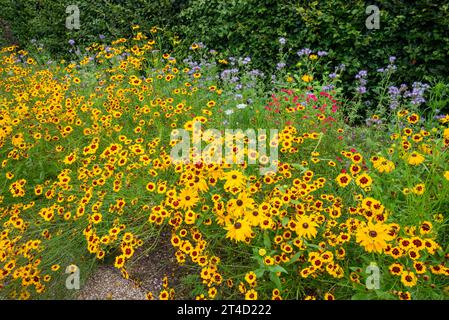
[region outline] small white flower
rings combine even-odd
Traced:
[[[244,109],[248,106],[245,104],[238,104],[236,107],[239,109]]]
[[[234,113],[235,112],[231,109],[229,109],[225,111],[226,116],[227,115],[230,115]]]

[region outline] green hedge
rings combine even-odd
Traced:
[[[279,46],[278,37],[287,37],[287,44],[294,51],[304,47],[329,51],[332,60],[345,63],[353,74],[362,68],[374,70],[385,65],[390,54],[398,57],[399,80],[404,81],[422,80],[432,76],[447,79],[449,75],[449,4],[445,1],[418,0],[413,2],[394,0],[381,0],[371,3],[359,0],[306,1],[270,0],[132,0],[96,0],[86,1],[64,0],[1,0],[0,24],[3,30],[2,44],[16,42],[25,47],[29,46],[31,39],[36,39],[53,55],[65,55],[70,47],[68,40],[73,39],[79,44],[86,44],[98,40],[98,35],[103,34],[110,38],[130,35],[132,24],[138,24],[147,29],[155,25],[162,27],[171,34],[176,34],[185,39],[184,48],[194,41],[201,41],[209,47],[235,55],[249,55],[257,66],[266,71],[271,70],[276,63]],[[78,4],[81,14],[81,29],[72,31],[65,29],[65,7],[70,4]],[[370,4],[379,6],[381,13],[379,30],[368,30],[365,26],[366,15],[365,8]]]

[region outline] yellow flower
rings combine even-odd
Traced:
[[[317,233],[317,229],[315,228],[319,225],[318,224],[312,220],[313,216],[301,215],[297,215],[297,223],[295,231],[299,237],[304,237],[308,239],[313,238],[315,237]]]
[[[306,75],[303,75],[301,79],[305,82],[307,82],[307,83],[312,81],[313,80],[313,76],[305,74]]]
[[[233,223],[228,224],[225,228],[225,230],[227,230],[226,238],[231,238],[229,239],[239,241],[243,241],[247,238],[251,237],[252,231],[250,225],[248,221],[244,219],[239,219]]]
[[[420,119],[419,115],[415,114],[411,114],[408,118],[409,119],[407,119],[409,123],[414,124],[416,124],[419,120]]]
[[[248,197],[246,193],[247,192],[241,192],[238,197],[237,199],[232,199],[228,202],[227,209],[229,214],[233,217],[240,217],[244,215],[246,214],[244,213],[251,212],[254,208],[254,200]]]
[[[404,286],[411,287],[415,286],[417,283],[417,279],[416,275],[413,272],[405,271],[401,274],[401,281]]]
[[[342,173],[337,176],[336,181],[339,185],[341,187],[346,187],[350,183],[352,179],[351,176],[345,173]]]
[[[166,290],[162,290],[159,295],[159,299],[162,300],[169,300],[170,296],[169,292]]]
[[[325,293],[324,298],[324,300],[335,300],[335,298],[333,294],[329,293]]]
[[[449,171],[445,171],[444,175],[445,179],[449,181]]]
[[[245,276],[245,281],[249,284],[251,285],[254,284],[257,278],[255,273],[252,271],[248,272]]]
[[[148,292],[146,295],[146,299],[149,300],[154,300],[154,296],[153,296],[152,292]]]
[[[60,269],[60,265],[56,264],[54,265],[52,265],[51,268],[52,271],[58,271]]]
[[[425,184],[420,184],[416,185],[413,189],[413,193],[418,194],[416,195],[420,195],[424,194],[425,190]]]
[[[375,224],[370,221],[366,224],[362,224],[358,229],[356,235],[356,242],[363,246],[367,252],[377,252],[381,253],[387,246],[387,241],[391,241],[392,237],[389,233],[390,227],[382,223]]]
[[[405,158],[408,164],[413,165],[418,165],[424,162],[425,159],[424,156],[419,153],[415,151],[410,154],[406,154]]]
[[[245,295],[245,300],[257,300],[258,295],[256,291],[253,289],[249,290],[248,290]]]
[[[373,181],[371,177],[368,174],[364,173],[358,176],[357,175],[355,182],[356,180],[357,185],[363,188],[371,186],[371,185]]]
[[[246,186],[246,179],[245,175],[241,173],[242,172],[235,170],[233,170],[228,172],[223,175],[223,179],[226,180],[224,187],[227,190],[240,189],[245,186]]]
[[[198,201],[199,201],[199,197],[195,189],[191,188],[185,188],[180,192],[179,197],[179,205],[180,207],[188,210],[195,206]]]
[[[443,133],[443,135],[445,139],[449,139],[449,128],[446,128]]]
[[[380,173],[388,173],[392,172],[395,168],[395,164],[393,162],[386,159],[382,157],[380,157],[377,161],[373,162],[374,168]]]
[[[119,269],[123,267],[125,263],[125,257],[122,255],[118,255],[120,256],[116,256],[114,266]]]

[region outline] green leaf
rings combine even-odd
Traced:
[[[390,293],[379,290],[375,290],[376,295],[381,299],[384,300],[392,300],[397,298],[397,297]]]
[[[265,270],[261,268],[257,269],[253,272],[255,273],[257,278],[262,278],[265,272]]]
[[[369,300],[369,294],[367,293],[357,293],[351,297],[351,300]]]
[[[282,288],[281,284],[280,279],[276,274],[277,273],[270,272],[269,275],[270,280],[272,281],[279,290],[283,289]]]
[[[265,232],[264,235],[264,245],[266,249],[267,249],[271,248],[271,241],[269,237],[268,232]]]
[[[281,266],[277,265],[275,266],[268,266],[267,268],[270,272],[275,273],[279,272],[284,273],[289,273]]]
[[[303,241],[306,246],[320,250],[323,249],[317,245],[310,243],[309,243],[305,240],[303,240]]]
[[[300,252],[302,251],[298,252],[290,258],[290,259],[286,264],[287,266],[292,264],[296,262],[299,257],[301,256],[302,252]]]
[[[355,272],[359,272],[357,271],[362,268],[359,267],[349,267],[350,270]]]
[[[283,217],[281,221],[283,227],[285,227],[288,223],[290,219],[287,217]]]

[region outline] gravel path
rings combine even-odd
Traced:
[[[124,279],[121,275],[120,271],[112,266],[101,266],[94,271],[81,290],[78,297],[79,300],[144,300],[146,293],[143,289],[135,285],[132,280]]]
[[[154,249],[144,253],[141,249],[137,250],[132,260],[125,264],[131,279],[124,279],[121,275],[120,271],[112,266],[106,265],[102,265],[97,268],[87,280],[85,284],[81,289],[77,298],[80,300],[145,300],[147,292],[152,292],[155,299],[158,297],[159,293],[162,289],[162,278],[168,275],[170,288],[177,284],[177,280],[175,277],[178,273],[180,267],[177,265],[172,245],[168,241],[144,245],[143,248],[149,248],[153,247]],[[159,239],[164,239],[164,237],[159,237]]]

